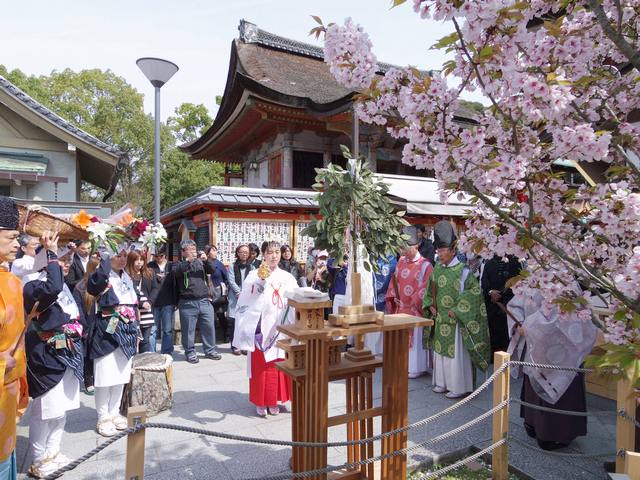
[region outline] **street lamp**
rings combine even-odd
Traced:
[[[154,222],[160,222],[160,88],[172,78],[172,76],[180,69],[177,65],[169,61],[158,58],[150,57],[143,57],[136,60],[137,65],[154,87],[155,91],[155,128],[154,151]]]

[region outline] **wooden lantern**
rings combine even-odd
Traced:
[[[342,351],[347,342],[347,337],[342,337],[340,338],[331,340],[329,343],[329,366],[334,366],[340,364],[342,356]]]
[[[295,309],[296,322],[295,326],[303,330],[320,330],[324,328],[324,308],[330,308],[332,304],[329,299],[318,300],[316,299],[310,298],[308,299],[288,299],[288,305]]]
[[[293,344],[291,339],[286,339],[277,341],[277,347],[285,351],[285,359],[283,363],[288,368],[296,370],[305,368],[305,361],[306,345],[302,343]]]

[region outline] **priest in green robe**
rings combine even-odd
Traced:
[[[437,393],[445,393],[447,398],[461,398],[473,390],[473,366],[486,371],[490,355],[490,345],[486,309],[478,281],[467,266],[456,257],[456,236],[450,221],[440,221],[435,225],[434,234],[438,261],[428,281],[423,304],[423,311],[426,317],[434,320],[433,332],[425,332],[425,340],[434,353],[433,391]]]

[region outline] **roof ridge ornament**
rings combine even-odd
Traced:
[[[241,18],[238,29],[240,34],[240,40],[246,43],[254,43],[258,41],[258,28],[256,24],[247,21]]]

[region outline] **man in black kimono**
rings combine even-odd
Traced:
[[[507,316],[499,304],[506,305],[513,296],[511,289],[505,289],[505,284],[509,279],[518,275],[521,269],[521,265],[517,258],[512,256],[507,257],[507,261],[495,254],[493,258],[485,263],[481,281],[484,299],[487,311],[487,315],[492,353],[499,351],[506,351],[509,344],[509,333],[507,327]]]

